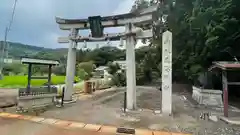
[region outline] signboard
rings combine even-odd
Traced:
[[[172,33],[169,31],[167,31],[163,33],[162,38],[162,112],[170,115],[172,112]]]
[[[102,20],[101,16],[93,16],[88,18],[90,24],[90,28],[92,36],[93,37],[102,37],[103,35],[103,33]]]

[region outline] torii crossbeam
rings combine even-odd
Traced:
[[[61,30],[66,30],[70,31],[70,35],[66,37],[59,37],[58,40],[59,43],[70,43],[68,51],[66,78],[65,100],[71,100],[73,87],[73,82],[75,74],[76,54],[76,48],[78,42],[88,42],[111,41],[116,41],[122,39],[126,40],[126,45],[127,79],[127,109],[131,110],[136,108],[136,82],[135,59],[135,44],[137,39],[144,39],[153,37],[152,29],[146,30],[142,30],[140,27],[148,26],[152,24],[153,16],[153,12],[157,11],[158,6],[156,5],[140,11],[138,12],[117,15],[113,16],[109,16],[101,17],[100,16],[90,17],[87,19],[65,19],[56,17],[56,22],[58,23]],[[120,26],[125,26],[125,32],[121,33],[101,34],[103,29],[107,27],[118,27]],[[91,33],[88,37],[84,37],[80,35],[78,35],[78,31],[84,29],[91,29]],[[90,21],[95,21],[95,27],[91,26],[94,24]],[[92,19],[93,18],[100,18],[100,21]],[[93,33],[97,31],[97,34]]]

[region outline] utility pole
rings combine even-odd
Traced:
[[[0,57],[0,79],[1,81],[3,77],[2,76],[2,72],[3,62],[4,58],[3,60],[4,54],[3,56],[4,52],[4,44],[5,43],[1,42],[1,48],[0,52],[1,50]]]
[[[8,29],[6,26],[4,38],[4,43],[3,41],[1,46],[3,47],[1,47],[2,51],[1,49],[0,60],[0,81],[3,77],[3,73],[2,73],[4,62],[5,56],[4,58],[6,52],[6,56],[7,54],[7,50],[4,49],[7,49],[7,40],[6,42],[7,38]]]
[[[4,58],[6,54],[6,58],[8,59],[8,50],[9,46],[7,42],[8,32],[10,31],[13,21],[15,13],[16,6],[17,2],[17,0],[15,0],[13,6],[13,8],[10,21],[9,24],[8,28],[7,26],[5,30],[4,41],[2,44],[1,52],[0,57],[0,81],[3,77],[3,73],[2,73],[4,62]]]

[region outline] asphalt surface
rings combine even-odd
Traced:
[[[3,135],[113,135],[111,134],[101,133],[93,131],[90,131],[82,129],[69,129],[59,128],[54,126],[41,124],[36,123],[28,121],[22,120],[11,119],[3,118],[0,117],[0,133]]]

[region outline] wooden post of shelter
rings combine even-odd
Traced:
[[[34,79],[45,79],[49,80],[47,82],[48,92],[52,91],[51,90],[51,80],[52,66],[54,65],[58,65],[59,63],[58,61],[50,60],[37,59],[27,58],[22,58],[21,61],[22,64],[28,64],[28,80],[26,92],[28,94],[32,93],[31,92],[31,80]],[[36,76],[32,76],[32,66],[34,65],[44,65],[48,66],[48,77],[42,77]]]
[[[233,70],[239,70],[240,68],[240,63],[238,62],[221,61],[217,61],[219,62],[213,62],[213,65],[208,69],[210,70],[217,69],[221,71],[222,75],[222,84],[223,94],[224,110],[224,116],[227,117],[229,116],[228,110],[229,106],[228,101],[228,95],[229,91],[228,86],[231,85],[240,85],[240,82],[230,82],[228,81],[228,77],[227,75],[228,71]]]

